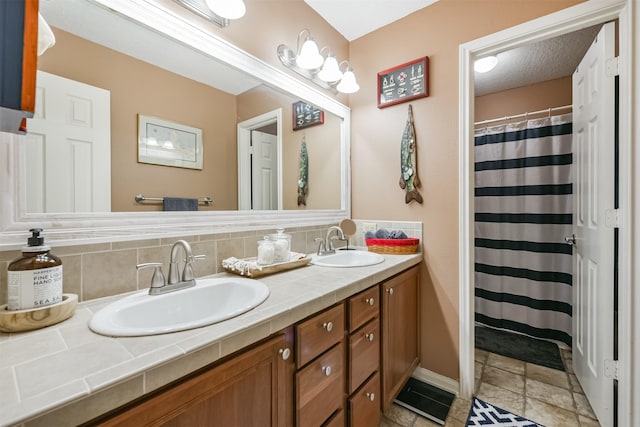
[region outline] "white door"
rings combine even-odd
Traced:
[[[573,369],[594,411],[603,427],[613,426],[613,379],[607,372],[613,357],[614,337],[614,232],[612,224],[614,201],[615,150],[614,141],[615,120],[614,116],[615,84],[612,66],[614,59],[615,28],[612,22],[603,27],[573,75],[574,163],[574,226],[575,240],[573,266],[574,279],[573,344]]]
[[[106,90],[44,72],[37,71],[36,111],[33,118],[28,120],[26,168],[27,174],[27,212],[109,212],[111,208],[110,92]]]
[[[252,151],[252,193],[253,209],[258,210],[274,210],[278,208],[277,191],[277,136],[254,130],[251,131]]]

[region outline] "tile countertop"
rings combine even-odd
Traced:
[[[186,331],[145,337],[113,338],[93,333],[87,326],[94,311],[123,296],[108,297],[79,304],[73,317],[56,325],[32,332],[10,334],[0,333],[0,426],[22,424],[26,426],[76,425],[89,420],[245,347],[421,262],[421,253],[412,255],[385,255],[385,262],[372,266],[353,268],[330,268],[311,265],[258,279],[269,287],[270,295],[264,303],[245,314],[217,324]],[[229,274],[223,273],[214,276],[221,277]]]

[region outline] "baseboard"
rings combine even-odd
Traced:
[[[459,393],[459,385],[458,381],[442,375],[421,367],[417,367],[414,371],[412,376],[415,378],[442,389],[451,393],[457,396]]]

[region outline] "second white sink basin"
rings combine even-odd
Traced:
[[[160,295],[149,295],[147,290],[141,291],[123,298],[107,306],[95,313],[90,322],[90,329],[100,334],[111,336],[145,336],[180,331],[208,325],[232,318],[251,310],[266,300],[269,295],[269,289],[265,284],[257,280],[245,278],[212,278],[210,279],[196,279],[196,286]]]
[[[357,250],[341,250],[333,254],[325,255],[313,255],[312,258],[311,263],[319,266],[343,268],[368,266],[381,263],[386,259],[382,255],[372,252]]]

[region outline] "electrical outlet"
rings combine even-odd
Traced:
[[[377,231],[377,227],[376,223],[375,223],[366,222],[362,224],[362,229],[363,233],[370,231],[374,233]]]

